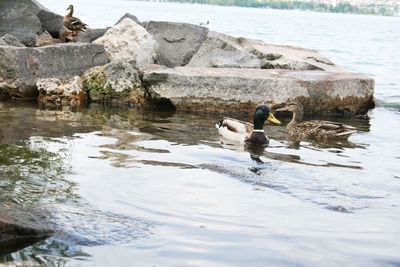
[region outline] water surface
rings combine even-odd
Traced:
[[[11,102],[0,103],[0,196],[1,202],[13,202],[23,206],[37,206],[48,210],[57,233],[54,237],[2,258],[0,262],[31,262],[49,265],[92,266],[284,266],[332,266],[343,265],[370,266],[400,266],[400,152],[399,77],[397,73],[400,55],[398,51],[400,20],[396,18],[239,8],[124,1],[95,1],[81,0],[74,2],[78,15],[95,28],[111,25],[124,13],[129,11],[143,20],[174,20],[196,23],[209,20],[211,29],[234,35],[261,39],[272,43],[289,44],[318,49],[337,63],[353,71],[370,75],[376,79],[377,107],[365,116],[347,117],[318,117],[347,123],[359,129],[347,142],[321,144],[310,142],[294,142],[287,140],[282,127],[268,125],[265,130],[272,140],[265,150],[221,142],[213,125],[221,118],[217,114],[139,112],[131,110],[106,110],[95,106],[75,111],[52,111],[38,109],[36,105]],[[63,14],[68,3],[49,0],[40,0],[44,5]]]

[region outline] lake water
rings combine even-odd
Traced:
[[[267,126],[266,131],[271,139],[270,146],[262,150],[221,143],[214,125],[220,118],[216,114],[164,113],[145,113],[129,110],[104,110],[96,106],[76,112],[39,110],[36,105],[10,102],[0,104],[0,200],[26,206],[33,205],[48,210],[57,233],[54,237],[2,258],[0,262],[40,263],[51,266],[336,266],[400,266],[400,74],[400,18],[334,14],[196,5],[108,0],[95,1],[83,0],[67,1],[41,0],[44,5],[63,15],[69,2],[75,5],[76,15],[93,27],[110,26],[127,11],[133,13],[141,20],[163,20],[196,23],[210,20],[209,29],[237,36],[251,37],[277,44],[287,44],[317,49],[336,63],[352,71],[369,75],[376,79],[377,107],[365,116],[341,117],[324,117],[356,126],[359,131],[346,142],[327,144],[287,141],[282,127]]]

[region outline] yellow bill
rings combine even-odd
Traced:
[[[271,113],[269,113],[269,117],[268,115],[267,120],[273,123],[280,125],[282,123],[277,119],[276,119],[274,115]]]

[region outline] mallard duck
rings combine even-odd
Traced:
[[[357,132],[355,128],[351,126],[339,123],[328,121],[318,120],[314,120],[301,122],[303,115],[303,107],[301,103],[296,101],[291,101],[293,102],[288,102],[285,106],[276,110],[278,112],[292,112],[292,119],[286,127],[286,130],[290,136],[299,139],[336,139],[334,138],[346,139],[353,133]]]
[[[79,18],[73,17],[74,8],[73,5],[68,5],[70,6],[66,9],[70,11],[69,12],[68,14],[64,16],[63,23],[64,21],[64,26],[68,29],[72,31],[74,37],[75,36],[77,35],[79,31],[85,32],[87,24],[83,23]]]
[[[269,108],[265,105],[260,105],[256,108],[253,120],[254,124],[230,118],[225,117],[220,123],[216,125],[219,133],[223,138],[234,141],[258,144],[268,144],[269,140],[264,131],[263,127],[266,120],[270,121],[276,124],[281,124],[281,122],[274,117]]]

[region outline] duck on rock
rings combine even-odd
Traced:
[[[292,119],[289,123],[286,128],[287,133],[293,138],[298,139],[319,139],[325,140],[342,139],[346,139],[353,133],[357,132],[355,127],[339,123],[329,121],[319,120],[314,120],[301,122],[303,115],[303,107],[301,103],[296,101],[293,101],[286,103],[284,107],[275,110],[278,112],[292,112]]]
[[[220,123],[221,124],[216,124],[219,133],[223,138],[234,141],[239,142],[244,142],[248,143],[265,145],[269,143],[269,140],[265,133],[263,128],[266,120],[267,120],[279,125],[281,122],[274,117],[270,110],[268,106],[264,105],[260,105],[256,108],[253,120],[254,124],[230,118],[225,117]]]
[[[73,5],[68,5],[70,6],[66,9],[70,11],[69,12],[68,14],[64,16],[64,20],[63,21],[66,28],[72,31],[72,36],[76,36],[77,35],[79,31],[86,32],[86,28],[87,24],[83,23],[79,18],[73,17],[74,8]]]

